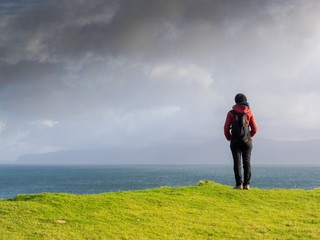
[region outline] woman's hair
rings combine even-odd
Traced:
[[[245,95],[241,93],[238,93],[235,97],[235,102],[238,103],[243,102],[247,102],[247,99]]]

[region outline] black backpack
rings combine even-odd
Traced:
[[[236,142],[246,142],[250,140],[250,132],[249,127],[247,124],[246,117],[247,113],[245,114],[237,113],[237,112],[233,110],[229,111],[235,116],[232,128],[232,140]]]

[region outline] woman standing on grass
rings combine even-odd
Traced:
[[[233,106],[233,110],[228,112],[224,127],[224,133],[227,140],[230,141],[230,147],[232,152],[234,164],[234,170],[236,185],[233,189],[244,189],[249,190],[251,177],[251,164],[252,138],[257,132],[257,125],[249,104],[245,95],[240,93],[235,96],[236,105]],[[242,182],[241,163],[241,155],[242,157],[244,173],[244,179]]]

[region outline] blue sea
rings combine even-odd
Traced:
[[[5,199],[14,197],[20,194],[31,194],[47,192],[54,193],[93,194],[108,192],[149,189],[164,186],[179,187],[184,186],[195,185],[201,180],[210,180],[222,184],[232,186],[235,184],[232,166],[210,165],[131,165],[77,166],[31,166],[9,165],[0,165],[0,197]],[[252,178],[251,187],[266,189],[280,188],[289,189],[312,189],[320,187],[320,166],[259,166],[252,166]]]

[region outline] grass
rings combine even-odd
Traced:
[[[287,190],[281,189],[265,190],[252,188],[248,191],[244,190],[234,190],[230,187],[202,180],[198,185],[178,188],[164,187],[157,189],[138,191],[119,192],[89,195],[56,194],[48,193],[29,195],[20,195],[16,198],[5,200],[0,200],[0,239],[133,239],[290,239],[319,239],[320,233],[320,189],[310,190]]]

